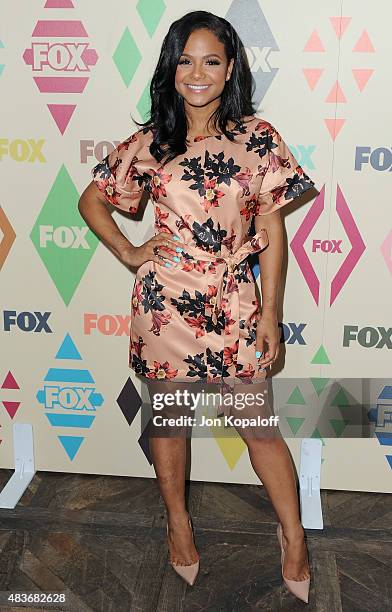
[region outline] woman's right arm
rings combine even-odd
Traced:
[[[119,229],[113,218],[110,210],[111,206],[107,203],[106,199],[97,186],[92,180],[79,199],[78,207],[80,214],[88,226],[109,249],[113,253],[125,264],[133,266],[136,246],[132,245]]]
[[[110,205],[94,181],[91,181],[79,199],[78,207],[80,214],[88,226],[119,260],[126,265],[136,269],[149,260],[154,261],[160,265],[164,266],[166,261],[173,263],[173,256],[177,255],[176,246],[186,247],[180,243],[170,239],[168,233],[162,232],[154,236],[139,247],[132,245],[120,230],[111,215]],[[154,254],[154,246],[160,246],[158,254]],[[160,254],[164,259],[159,259]]]

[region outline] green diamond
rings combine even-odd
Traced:
[[[100,241],[86,225],[78,210],[79,195],[74,184],[65,167],[62,166],[38,216],[30,235],[32,241],[37,251],[65,304],[69,304],[88,265]]]
[[[137,46],[128,28],[126,28],[122,36],[114,54],[113,57],[114,62],[123,80],[124,84],[128,87],[141,61],[141,55]]]
[[[150,80],[145,87],[137,105],[137,109],[143,122],[150,118],[151,107],[150,86]]]
[[[2,73],[3,72],[5,64],[4,66],[4,64],[0,64],[0,77]],[[0,39],[0,49],[3,49],[4,47],[4,45]]]
[[[137,10],[150,37],[153,35],[159,23],[164,12],[165,12],[166,6],[163,0],[139,0],[137,6]]]

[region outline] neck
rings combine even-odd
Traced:
[[[220,102],[220,98],[213,101],[209,104],[203,107],[199,107],[191,106],[185,101],[185,112],[187,120],[188,126],[188,132],[193,133],[202,134],[208,131],[209,127],[209,122],[211,117],[214,112],[219,106]]]

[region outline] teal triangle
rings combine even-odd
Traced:
[[[296,386],[294,390],[292,392],[286,403],[289,404],[301,405],[305,405],[306,403],[304,398],[298,386]]]
[[[349,405],[348,400],[346,394],[342,388],[340,388],[334,399],[330,404],[331,406],[346,407]]]
[[[80,354],[72,340],[69,334],[67,333],[55,357],[57,359],[64,359],[83,360]]]
[[[58,436],[58,438],[72,462],[81,445],[85,437],[73,436]]]
[[[296,435],[303,423],[306,419],[305,418],[295,417],[286,417],[286,419],[291,430],[294,435]]]
[[[338,419],[330,419],[330,422],[331,426],[335,433],[336,437],[341,437],[342,434],[348,423],[349,422],[344,420]]]
[[[314,388],[318,396],[321,394],[329,380],[329,378],[311,377],[311,381]]]
[[[315,355],[311,361],[312,364],[329,364],[331,363],[328,357],[325,349],[323,345],[321,345]]]
[[[322,443],[322,446],[325,446],[325,444],[321,435],[318,429],[319,428],[315,428],[315,429],[311,437],[312,438],[320,439]]]
[[[4,48],[4,45],[2,41],[0,39],[0,48]]]

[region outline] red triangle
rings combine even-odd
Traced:
[[[303,73],[307,81],[308,85],[311,90],[314,90],[324,70],[325,69],[313,68],[303,68]]]
[[[354,47],[352,52],[360,52],[373,53],[376,51],[375,50],[368,34],[366,30],[364,30],[361,35]]]
[[[347,102],[342,89],[338,81],[336,81],[327,97],[325,101],[329,103],[343,103]]]
[[[20,388],[15,379],[10,371],[9,371],[7,375],[2,384],[1,388],[12,389],[20,389]]]
[[[10,401],[4,401],[3,399],[3,404],[8,413],[12,420],[15,415],[20,405],[20,402]]]
[[[65,104],[47,104],[48,108],[58,127],[62,135],[63,135],[66,129],[74,111],[77,105]]]
[[[341,118],[337,118],[333,119],[324,119],[324,121],[329,132],[333,140],[335,140],[337,136],[340,132],[346,120]]]
[[[352,72],[357,84],[360,91],[362,92],[366,86],[368,82],[374,71],[373,69],[352,69]]]
[[[330,21],[337,37],[339,39],[342,37],[346,30],[351,20],[351,17],[330,17]]]
[[[304,48],[304,52],[323,52],[326,50],[325,49],[319,36],[318,31],[314,30],[308,40]]]

